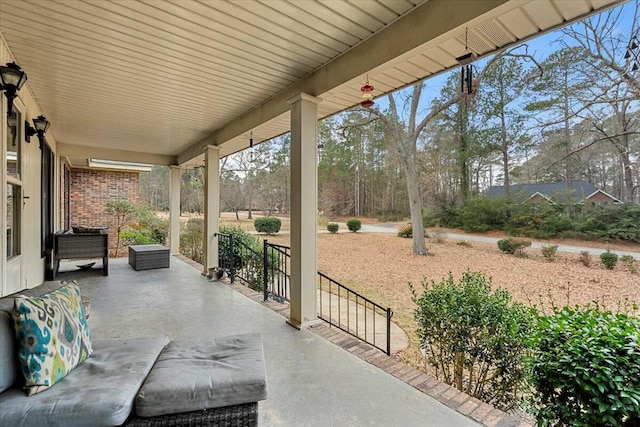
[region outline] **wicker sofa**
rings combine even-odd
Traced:
[[[108,276],[108,262],[109,258],[108,247],[108,228],[77,228],[74,230],[68,230],[60,231],[54,234],[54,255],[53,278],[58,274],[59,267],[61,259],[83,259],[102,258],[103,264],[103,272],[104,276]]]
[[[175,426],[256,426],[258,418],[258,400],[266,399],[266,380],[262,347],[259,335],[243,335],[195,341],[170,341],[165,337],[154,337],[93,340],[93,354],[50,388],[28,397],[22,387],[24,383],[17,356],[18,348],[11,311],[15,302],[12,295],[0,299],[0,425],[13,426],[160,426],[168,425]],[[54,291],[62,285],[58,282],[51,282],[23,291],[21,295],[35,297]]]

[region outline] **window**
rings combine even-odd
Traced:
[[[20,237],[21,199],[20,194],[21,188],[19,185],[11,184],[7,184],[7,209],[6,228],[7,236],[7,258],[11,258],[20,255]]]
[[[6,170],[7,177],[14,178],[20,181],[21,177],[21,131],[21,114],[15,107],[13,111],[7,118],[7,132],[6,155]]]

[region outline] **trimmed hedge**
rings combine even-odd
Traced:
[[[327,230],[331,233],[333,234],[338,233],[339,227],[340,226],[336,223],[328,223],[327,226]]]
[[[279,232],[281,227],[281,219],[274,217],[259,217],[254,220],[254,226],[257,232],[264,233],[268,235],[275,234]]]
[[[360,219],[352,218],[348,220],[346,224],[348,229],[353,232],[356,232],[361,229],[361,223]]]

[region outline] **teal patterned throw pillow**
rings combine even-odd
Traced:
[[[38,297],[17,296],[14,301],[13,317],[18,344],[18,355],[28,395],[32,395],[49,388],[92,354],[92,344],[79,289],[74,281],[55,291]]]

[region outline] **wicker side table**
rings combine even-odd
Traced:
[[[164,268],[170,268],[170,262],[169,249],[161,245],[154,244],[152,245],[133,245],[129,246],[129,255],[128,260],[133,269],[137,271],[142,270]]]

